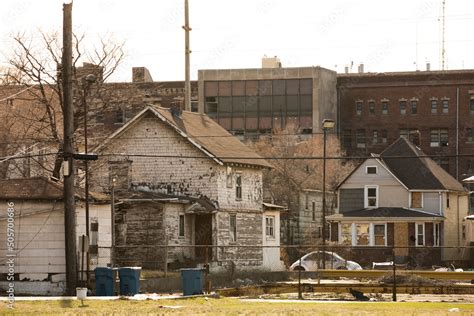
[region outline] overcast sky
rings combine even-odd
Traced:
[[[440,69],[441,11],[442,0],[334,0],[330,1],[298,0],[190,0],[191,47],[191,78],[197,79],[197,69],[228,68],[260,68],[262,56],[278,56],[284,67],[309,66],[320,66],[341,72],[353,63],[352,71],[357,72],[357,64],[364,62],[366,71],[376,72],[424,70],[426,62],[430,62],[433,70]],[[125,41],[126,59],[110,81],[131,81],[131,66],[146,66],[155,81],[184,80],[184,0],[73,0],[73,26],[75,33],[86,33],[86,42],[90,44],[102,37],[112,37],[118,41]],[[0,62],[5,63],[11,45],[11,34],[23,32],[37,38],[39,29],[48,32],[62,30],[62,0],[3,0],[0,15],[0,50],[5,54],[0,57]],[[446,27],[445,38],[447,69],[474,68],[474,1],[464,0],[446,0]]]

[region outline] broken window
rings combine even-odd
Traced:
[[[105,120],[105,118],[103,112],[99,109],[95,115],[95,120],[96,124],[104,124]]]
[[[449,172],[449,158],[447,157],[436,157],[432,159],[446,171]]]
[[[229,217],[229,226],[230,240],[235,243],[237,235],[236,218],[236,214],[230,214]]]
[[[266,229],[265,232],[267,237],[271,237],[274,238],[275,236],[275,216],[266,216],[265,219],[265,225]]]
[[[116,111],[115,120],[115,124],[124,124],[126,120],[125,114],[125,110],[120,108]]]
[[[241,200],[242,198],[242,176],[241,174],[237,174],[236,177],[236,198],[237,200]]]
[[[185,215],[179,215],[179,237],[184,237],[185,235]]]
[[[411,207],[414,208],[422,208],[422,193],[420,192],[411,192]]]
[[[109,186],[115,190],[128,190],[130,183],[130,169],[131,161],[109,161]]]
[[[206,97],[205,100],[205,111],[208,116],[213,118],[217,117],[218,99],[217,97]]]

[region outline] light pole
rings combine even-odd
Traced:
[[[323,135],[323,177],[322,190],[323,194],[322,201],[322,235],[323,257],[323,269],[325,269],[325,247],[326,241],[325,243],[326,233],[326,182],[325,184],[326,176],[326,148],[327,130],[334,128],[335,124],[334,120],[328,119],[324,119],[322,123]]]
[[[96,76],[92,74],[89,74],[83,78],[83,97],[84,123],[84,152],[87,157],[88,152],[87,129],[87,103],[86,99],[91,86],[96,80]],[[88,160],[84,160],[85,178],[85,217],[86,235],[88,239],[90,238],[89,217],[89,193],[88,170]],[[86,274],[87,284],[89,284],[89,271],[90,265],[89,250],[87,253],[87,270]]]

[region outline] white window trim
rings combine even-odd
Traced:
[[[374,166],[370,165],[372,166],[366,166],[366,171],[365,169],[366,173],[366,174],[370,174],[368,172],[368,168],[375,168],[376,169],[376,173],[374,174],[378,174],[378,166]]]
[[[364,190],[364,208],[378,208],[379,202],[379,186],[377,185],[365,185]],[[376,204],[377,205],[368,207],[368,189],[371,188],[375,188],[376,190]]]
[[[387,246],[387,223],[370,223],[370,246],[376,246],[378,247],[382,245],[375,245],[375,230],[374,226],[377,225],[384,225],[384,245],[382,246]]]
[[[419,191],[410,191],[409,194],[409,202],[408,200],[410,208],[419,209],[423,209],[424,207],[424,193]],[[421,208],[414,208],[412,205],[412,193],[421,193]]]
[[[433,225],[433,246],[436,247],[440,247],[441,243],[441,223],[439,222],[434,222]],[[438,238],[436,238],[436,228],[437,226],[439,230],[438,234]]]
[[[415,222],[415,246],[418,247],[424,247],[426,242],[426,236],[425,231],[426,233],[425,224],[424,222]],[[423,241],[422,245],[418,245],[418,225],[423,225]]]
[[[268,215],[266,216],[265,217],[265,235],[267,239],[275,239],[275,216],[273,215]],[[268,235],[267,232],[267,219],[271,219],[272,225],[271,225],[272,227],[273,235]]]

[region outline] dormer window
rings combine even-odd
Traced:
[[[375,166],[367,166],[366,169],[366,174],[377,174],[377,167]]]

